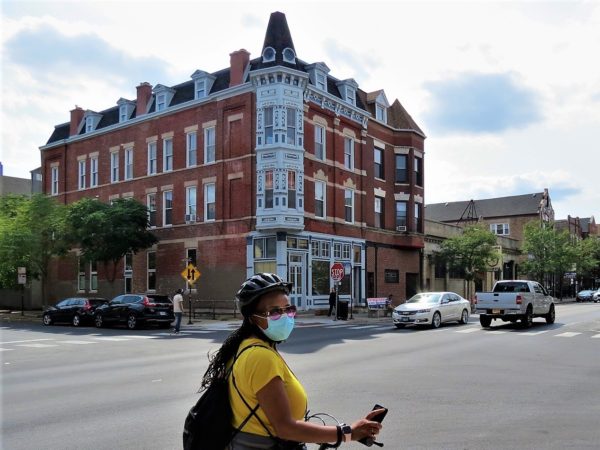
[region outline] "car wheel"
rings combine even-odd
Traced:
[[[95,325],[98,328],[102,328],[104,325],[103,317],[101,314],[97,314],[94,319]]]
[[[549,324],[553,324],[555,321],[555,309],[554,305],[550,305],[550,309],[546,316],[545,315],[546,323]]]
[[[441,316],[439,312],[435,312],[433,316],[431,326],[436,329],[440,327],[441,323]]]
[[[528,307],[525,314],[521,319],[521,323],[524,328],[529,328],[532,326],[533,322],[533,314],[531,306],[528,306]]]
[[[44,314],[43,317],[43,324],[47,326],[52,325],[53,321],[50,315],[48,314]]]
[[[485,315],[480,315],[480,322],[481,326],[485,328],[490,327],[492,320],[489,316]]]
[[[406,326],[403,324],[394,324],[397,329],[402,329]]]
[[[131,330],[135,329],[137,327],[138,323],[136,316],[133,314],[129,314],[127,318],[127,328]]]
[[[79,315],[80,314],[75,314],[72,319],[72,325],[75,327],[79,327],[81,324],[81,319]]]
[[[464,309],[461,316],[460,323],[463,324],[467,324],[469,320],[469,313],[467,309]]]

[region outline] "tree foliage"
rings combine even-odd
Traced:
[[[534,221],[526,224],[524,228],[524,236],[522,249],[528,256],[528,260],[523,263],[521,267],[525,272],[529,274],[538,281],[543,282],[545,274],[559,274],[562,280],[562,275],[566,272],[574,270],[578,257],[579,246],[566,230],[560,231],[555,230],[552,225],[541,227],[538,221]]]
[[[9,195],[0,197],[0,287],[13,288],[17,286],[17,267],[26,267],[28,279],[42,279],[42,295],[45,296],[45,281],[48,275],[50,262],[53,257],[63,255],[67,252],[68,248],[65,238],[65,230],[66,207],[58,203],[52,198],[38,193],[30,198],[23,196]]]
[[[67,217],[67,221],[71,243],[80,248],[81,254],[85,260],[102,262],[106,267],[112,262],[113,270],[111,280],[115,279],[117,264],[128,253],[134,253],[152,246],[159,241],[155,235],[147,230],[148,226],[148,219],[146,206],[134,199],[117,199],[109,204],[101,202],[95,199],[84,198],[70,205]]]

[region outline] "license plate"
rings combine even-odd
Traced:
[[[402,317],[401,319],[402,321],[407,322],[409,321],[409,317]]]
[[[492,312],[492,314],[501,314],[501,310],[499,309],[493,309]]]
[[[159,315],[164,316],[166,315],[166,312],[159,312]]]

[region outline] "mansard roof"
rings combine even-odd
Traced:
[[[544,196],[544,192],[537,193],[478,200],[473,200],[476,216],[485,219],[518,216],[536,215],[539,213],[540,203]],[[425,219],[441,222],[458,222],[461,218],[466,219],[466,212],[471,201],[460,201],[454,202],[431,204],[426,205],[425,210]]]
[[[398,100],[396,99],[392,105],[388,109],[387,118],[388,116],[388,124],[395,128],[402,129],[408,129],[416,131],[425,137],[425,134]]]

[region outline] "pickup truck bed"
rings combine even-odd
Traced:
[[[554,300],[538,282],[525,280],[503,280],[497,282],[491,292],[476,293],[476,311],[480,316],[480,324],[484,327],[489,327],[494,319],[513,322],[520,321],[524,327],[531,327],[534,317],[544,317],[548,325],[555,322],[555,311]]]

